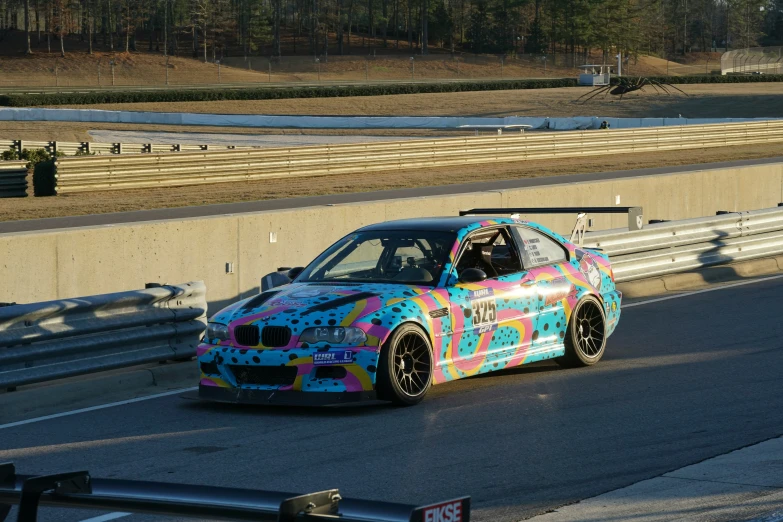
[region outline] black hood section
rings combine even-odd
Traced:
[[[338,298],[314,305],[306,310],[300,315],[304,316],[316,312],[322,312],[330,310],[359,301],[377,296],[378,294],[367,292],[360,292],[355,294],[344,296]]]
[[[278,294],[280,290],[275,290],[273,291],[266,291],[252,298],[245,303],[240,310],[240,312],[245,313],[259,307],[271,298]]]

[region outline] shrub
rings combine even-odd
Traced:
[[[34,169],[37,164],[43,162],[49,161],[53,158],[48,151],[42,148],[40,149],[23,149],[20,155],[20,159],[26,160],[28,162],[27,167],[29,169]]]
[[[230,89],[167,90],[155,91],[104,91],[76,93],[26,94],[12,94],[0,96],[0,105],[21,107],[26,106],[80,104],[158,102],[210,101],[221,100],[250,100],[357,96],[474,91],[552,88],[577,86],[576,78],[563,79],[531,79],[429,83],[331,86],[314,87],[302,86],[264,88],[253,87]]]
[[[14,149],[8,149],[10,150],[3,151],[0,155],[0,160],[9,161],[18,160],[22,159],[20,156],[19,152]]]

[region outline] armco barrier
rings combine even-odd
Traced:
[[[783,121],[757,122],[632,129],[530,134],[490,137],[476,137],[372,143],[222,152],[132,155],[119,157],[94,157],[62,158],[56,161],[56,190],[58,194],[104,190],[189,185],[260,180],[278,178],[469,165],[541,159],[704,148],[779,142],[783,142]]]
[[[0,161],[0,198],[23,197],[27,196],[27,176],[28,172],[25,161]]]
[[[779,255],[783,254],[783,207],[743,212],[733,212],[710,217],[652,224],[639,231],[630,231],[622,229],[589,233],[585,236],[585,246],[599,248],[610,256],[616,281],[623,282],[690,270],[731,262]]]
[[[193,356],[206,322],[206,287],[201,281],[175,285],[160,286],[140,290],[45,302],[0,307],[0,389],[140,364]]]
[[[174,152],[220,150],[248,149],[252,146],[215,145],[171,144],[137,143],[115,143],[81,142],[43,141],[13,140],[0,140],[0,151],[10,150],[20,152],[26,149],[30,150],[43,149],[52,155],[60,153],[66,156],[73,156],[78,154],[91,155],[114,154],[129,154]]]

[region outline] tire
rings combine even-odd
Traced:
[[[605,351],[606,341],[606,321],[603,307],[598,299],[592,296],[587,296],[578,302],[572,313],[564,339],[565,355],[556,359],[561,366],[568,367],[582,367],[596,364],[602,357]],[[589,333],[585,333],[589,329]]]
[[[389,401],[398,406],[411,406],[420,402],[424,397],[431,386],[433,370],[433,361],[432,350],[429,339],[423,330],[411,324],[401,326],[394,331],[382,348],[379,359],[376,387],[378,399]]]

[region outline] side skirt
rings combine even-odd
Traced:
[[[448,368],[450,369],[443,372],[448,375],[454,373],[459,375],[458,380],[469,376],[488,373],[505,369],[512,368],[527,364],[555,358],[565,355],[565,346],[561,343],[549,344],[530,348],[527,353],[525,358],[518,364],[508,366],[508,362],[513,358],[513,354],[498,357],[499,351],[494,352],[495,357],[488,357],[484,362],[477,372],[465,375],[458,371],[451,361],[443,361],[437,366],[441,369]],[[445,381],[434,381],[433,384],[440,384],[444,382],[452,382],[455,378],[450,378]]]

